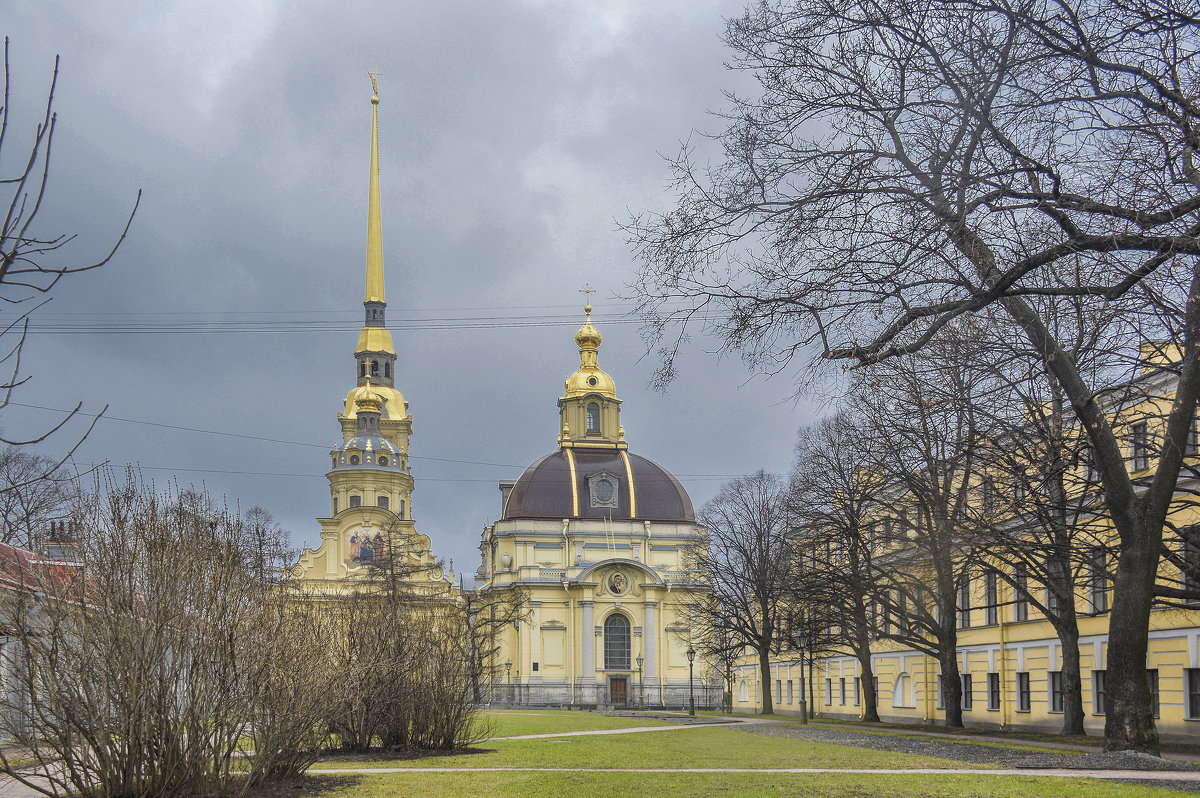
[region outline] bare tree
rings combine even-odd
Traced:
[[[7,195],[0,232],[0,305],[8,310],[0,320],[0,369],[7,375],[0,378],[0,411],[12,402],[15,391],[29,379],[22,368],[22,354],[30,329],[32,315],[50,300],[49,294],[63,277],[97,268],[110,261],[127,234],[140,200],[140,191],[123,229],[113,247],[96,261],[82,263],[60,262],[58,258],[75,236],[66,234],[40,234],[35,225],[48,187],[52,149],[57,119],[53,109],[54,93],[58,76],[58,61],[56,57],[44,112],[27,149],[7,158],[7,163],[17,165],[13,173],[0,173],[0,185]],[[11,106],[8,43],[4,38],[4,82],[3,101],[0,105],[0,156],[5,156]],[[24,445],[43,441],[66,425],[82,409],[79,403],[66,417],[42,432],[19,438],[0,433],[0,445]],[[48,476],[72,454],[101,416],[103,409],[60,459],[51,463],[44,473]],[[3,491],[21,488],[29,482],[0,486]]]
[[[969,368],[976,336],[970,325],[957,324],[957,336],[932,343],[918,357],[886,361],[859,375],[847,409],[859,418],[887,486],[876,494],[882,518],[891,520],[876,543],[880,550],[867,561],[873,570],[875,597],[885,617],[878,627],[882,635],[936,658],[941,667],[940,684],[947,727],[962,727],[961,683],[957,650],[958,628],[969,623],[969,609],[962,600],[979,556],[980,538],[969,512],[990,432],[981,408],[989,402],[989,386],[978,368]]]
[[[760,471],[753,475],[726,483],[716,497],[702,508],[698,520],[706,528],[688,548],[689,565],[707,576],[712,598],[710,602],[697,604],[695,610],[705,627],[725,630],[754,650],[757,656],[761,678],[763,714],[773,714],[770,671],[770,658],[788,609],[795,554],[787,514],[786,487],[778,477]]]
[[[102,474],[96,490],[79,503],[75,561],[50,563],[7,548],[0,563],[10,587],[4,609],[8,641],[0,654],[9,682],[0,700],[0,733],[29,754],[11,758],[9,749],[0,750],[0,769],[46,795],[101,792],[114,795],[241,794],[268,776],[294,773],[312,761],[325,734],[319,713],[329,686],[319,643],[291,612],[283,594],[267,590],[247,561],[242,523],[204,494],[192,490],[158,495],[130,475],[122,481]],[[254,753],[242,757],[245,737],[255,740]]]
[[[725,162],[704,171],[688,148],[673,162],[679,195],[673,212],[634,218],[628,230],[645,266],[636,285],[652,341],[679,332],[674,325],[703,318],[755,364],[777,370],[810,345],[821,357],[869,363],[917,351],[939,336],[952,320],[994,304],[1011,317],[1047,371],[1054,375],[1087,436],[1119,542],[1108,663],[1107,748],[1158,751],[1144,671],[1149,617],[1163,535],[1200,386],[1200,177],[1195,163],[1200,117],[1195,59],[1200,17],[1191,3],[1045,0],[823,0],[799,3],[777,1],[757,3],[726,29],[736,68],[753,72],[762,90],[758,97],[734,97],[728,127],[720,136]],[[1156,467],[1139,491],[1126,467],[1116,431],[1096,397],[1098,386],[1070,357],[1030,297],[1114,303],[1137,322],[1143,339],[1178,342],[1181,355]],[[664,376],[670,376],[675,338],[664,346]]]
[[[875,592],[876,576],[872,561],[884,521],[881,501],[889,486],[886,472],[876,466],[871,444],[875,434],[859,420],[843,412],[799,430],[790,496],[794,518],[803,523],[808,530],[797,544],[808,556],[800,556],[802,566],[797,585],[797,604],[819,607],[826,616],[836,619],[837,640],[858,660],[864,701],[864,721],[879,721],[871,652],[875,631],[869,615]]]
[[[51,523],[57,524],[66,520],[69,513],[69,499],[74,490],[75,474],[52,459],[17,446],[7,445],[0,449],[0,542],[6,543],[33,550],[39,549],[47,534]]]

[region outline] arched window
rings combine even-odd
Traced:
[[[630,669],[630,625],[628,620],[623,614],[615,613],[606,618],[603,629],[604,633],[604,660],[606,669]]]
[[[747,702],[747,690],[745,681],[739,681],[738,702]]]
[[[358,455],[352,455],[350,458],[350,465],[360,465],[360,459]]]
[[[359,378],[366,376],[366,360],[360,361],[359,366]]]
[[[593,402],[587,405],[586,412],[586,431],[589,433],[596,433],[600,432],[600,409],[597,403]]]
[[[405,518],[404,517],[405,509],[405,504],[404,500],[400,500],[399,505],[399,510],[398,514],[401,519]]]
[[[385,496],[378,496],[377,499],[377,506],[383,509],[389,509],[389,497]]]
[[[911,677],[906,673],[901,673],[896,679],[893,686],[892,701],[892,707],[908,707],[915,706],[915,701],[909,701],[909,695],[911,688]]]
[[[379,377],[379,365],[377,360],[372,360],[370,369],[372,377]]]
[[[391,378],[391,373],[390,362],[385,361],[384,366],[384,374],[385,378]]]

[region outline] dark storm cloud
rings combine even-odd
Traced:
[[[19,124],[33,124],[55,52],[63,55],[54,177],[42,227],[80,234],[71,251],[85,257],[109,247],[140,186],[145,194],[130,238],[112,265],[64,283],[46,317],[54,320],[182,323],[200,320],[358,319],[362,293],[371,68],[381,71],[381,166],[388,312],[399,354],[399,381],[414,414],[414,518],[460,572],[474,571],[479,529],[498,515],[497,479],[517,477],[522,467],[554,446],[561,380],[579,364],[571,326],[506,329],[407,330],[397,323],[414,318],[579,313],[585,280],[601,290],[592,300],[599,312],[627,310],[609,297],[629,280],[635,267],[615,223],[633,209],[664,207],[667,171],[658,153],[673,151],[692,129],[718,126],[704,111],[722,107],[721,91],[742,79],[722,69],[721,16],[739,13],[739,3],[630,3],[194,4],[29,2],[6,13]],[[329,511],[324,452],[337,438],[336,412],[353,378],[354,332],[279,332],[237,334],[41,335],[30,343],[31,384],[18,401],[57,407],[111,404],[113,416],[316,444],[271,444],[116,421],[102,422],[80,452],[82,461],[140,462],[157,481],[199,482],[243,505],[263,504],[285,522],[297,543],[317,544],[316,516]],[[718,476],[789,467],[793,429],[807,417],[786,401],[791,384],[749,379],[737,361],[689,350],[682,377],[665,396],[645,389],[653,367],[632,325],[602,324],[601,364],[616,379],[631,447],[680,474],[698,506],[721,484]],[[36,425],[53,415],[19,408],[5,422]],[[15,122],[5,149],[16,146],[22,132]],[[501,468],[421,458],[505,464]]]

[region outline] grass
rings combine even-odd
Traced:
[[[577,731],[615,729],[654,725],[666,725],[659,719],[606,715],[593,712],[562,710],[486,710],[480,714],[490,737],[505,737],[531,734],[554,733]]]
[[[480,773],[452,773],[386,774],[330,779],[327,788],[320,778],[305,794],[328,798],[369,795],[375,798],[439,798],[443,796],[486,795],[490,798],[521,798],[532,795],[550,798],[577,798],[582,795],[663,796],[675,795],[758,796],[842,796],[846,798],[1066,798],[1173,798],[1189,794],[1165,789],[1087,779],[1064,779],[1021,776],[983,778],[965,775],[757,774],[621,773],[583,773],[486,772]]]
[[[354,767],[476,767],[613,768],[743,767],[766,768],[806,767],[948,768],[961,767],[961,763],[950,760],[761,735],[726,727],[700,727],[671,731],[490,742],[481,744],[485,752],[399,760],[373,759],[363,762],[323,760],[309,772],[317,773],[321,768]]]

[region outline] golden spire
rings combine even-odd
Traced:
[[[366,280],[365,302],[373,302],[384,303],[383,260],[380,205],[378,140],[378,106],[379,102],[377,80],[378,72],[369,72],[374,92],[371,99],[372,109],[372,120],[370,166]]]

